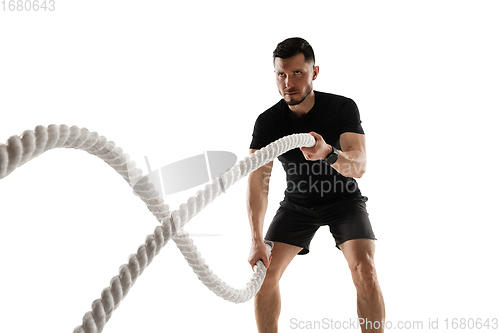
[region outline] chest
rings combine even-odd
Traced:
[[[313,131],[321,135],[327,144],[333,145],[339,148],[340,128],[338,122],[334,115],[315,115],[315,117],[296,119],[288,118],[283,120],[278,138],[297,133],[307,133]],[[302,152],[297,148],[290,151],[280,156],[279,160],[286,163],[293,162],[305,161]]]

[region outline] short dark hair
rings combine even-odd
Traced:
[[[301,53],[304,54],[305,62],[312,62],[314,67],[315,61],[314,51],[311,46],[305,39],[298,37],[292,37],[294,38],[289,38],[279,43],[273,53],[273,64],[276,58],[286,59],[294,56]]]

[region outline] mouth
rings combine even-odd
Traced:
[[[290,92],[285,92],[285,95],[290,96],[292,96],[298,94],[298,91],[292,91]]]

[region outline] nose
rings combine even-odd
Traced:
[[[294,86],[294,82],[291,78],[291,76],[287,76],[285,79],[285,86],[286,88],[290,88]]]

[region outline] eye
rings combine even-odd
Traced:
[[[295,71],[294,74],[297,75],[301,74],[303,72],[299,71]]]
[[[280,72],[276,74],[280,77],[282,77],[286,75],[282,72]]]

